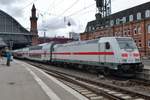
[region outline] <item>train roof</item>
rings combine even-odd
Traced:
[[[75,45],[84,44],[97,43],[102,39],[102,40],[106,40],[120,38],[132,38],[130,37],[101,37],[101,38],[89,40],[83,41],[77,41],[64,44],[59,44],[56,46],[68,46]]]

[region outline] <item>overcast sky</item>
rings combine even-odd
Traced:
[[[68,37],[68,32],[72,31],[77,32],[79,33],[84,32],[87,22],[95,19],[96,7],[95,0],[0,0],[0,9],[12,16],[14,18],[23,26],[28,30],[30,30],[30,20],[29,20],[31,13],[31,9],[34,2],[35,6],[37,9],[38,24],[39,34],[41,36],[43,36],[44,30],[46,30],[46,35],[54,37],[55,36],[63,36]],[[147,2],[149,2],[149,0],[112,0],[112,13],[114,13],[131,7]],[[68,24],[68,20],[71,24],[70,28],[67,24]]]

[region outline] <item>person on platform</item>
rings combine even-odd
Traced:
[[[1,53],[1,64],[5,64],[5,59],[6,55],[5,48],[2,48]]]
[[[11,53],[8,48],[7,50],[6,48],[6,56],[7,60],[6,65],[9,66],[10,66],[11,57]]]
[[[0,50],[0,62],[2,62],[2,50]]]

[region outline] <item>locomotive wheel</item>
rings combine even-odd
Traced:
[[[103,76],[109,76],[110,75],[110,71],[109,68],[104,68],[103,74],[105,75]]]

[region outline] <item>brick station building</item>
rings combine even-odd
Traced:
[[[104,18],[93,20],[95,21],[88,22],[85,32],[80,34],[80,39],[83,40],[87,40],[94,39],[106,36],[126,36],[133,37],[139,49],[142,56],[150,56],[150,2],[148,2],[125,10],[115,13],[109,16],[110,21],[105,23],[109,23],[109,26],[108,24],[102,25],[101,22]]]

